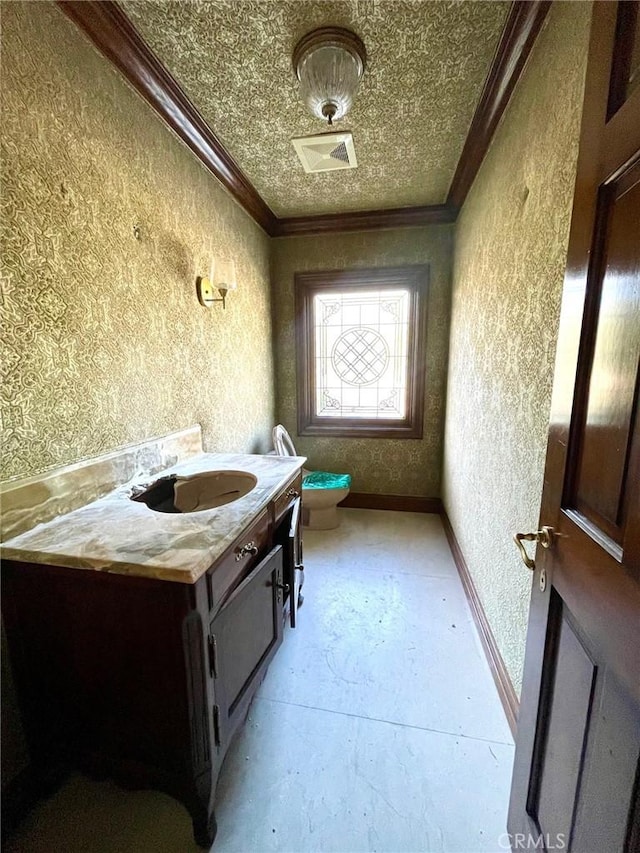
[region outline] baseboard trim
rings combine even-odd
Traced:
[[[444,528],[452,553],[480,638],[509,725],[514,738],[516,737],[519,701],[489,623],[468,567],[447,514],[443,509],[441,513]]]
[[[442,503],[440,498],[435,498],[412,496],[362,493],[352,492],[338,505],[341,507],[352,508],[430,513],[442,513]]]

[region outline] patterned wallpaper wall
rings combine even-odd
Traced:
[[[208,450],[267,451],[273,419],[273,396],[268,239],[52,3],[2,3],[2,253],[2,478],[24,476],[200,422]],[[240,289],[229,296],[226,310],[201,308],[195,296],[195,275],[207,273],[210,255],[233,257]],[[133,223],[141,224],[141,240],[133,239]]]
[[[445,505],[515,687],[520,690],[531,579],[510,539],[514,532],[536,529],[540,504],[556,339],[576,164],[590,14],[589,3],[555,3],[456,225],[444,473]]]
[[[276,410],[278,418],[290,432],[299,453],[309,456],[309,468],[352,473],[352,490],[358,492],[436,497],[440,495],[440,485],[449,320],[452,225],[441,225],[422,228],[336,235],[280,238],[273,241],[272,270],[276,367]],[[296,431],[296,368],[293,285],[295,272],[322,269],[392,266],[413,263],[430,264],[430,276],[426,354],[426,372],[424,434],[423,440],[398,439],[298,437]]]

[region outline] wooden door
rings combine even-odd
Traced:
[[[640,44],[638,2],[594,4],[575,196],[564,290],[540,524],[553,528],[550,548],[537,547],[508,828],[513,850],[568,850],[577,853],[639,853],[640,841],[640,417],[638,412],[640,343],[640,87],[636,87]]]

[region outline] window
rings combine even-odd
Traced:
[[[297,359],[298,432],[302,435],[324,435],[421,438],[423,427],[424,365],[428,268],[423,265],[395,268],[297,273],[295,277]]]

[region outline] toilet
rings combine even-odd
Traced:
[[[351,478],[350,474],[337,474],[320,471],[311,471],[303,469],[302,495],[303,517],[304,526],[313,529],[323,530],[336,528],[339,524],[339,519],[337,511],[337,504],[346,498],[350,491]],[[279,424],[273,428],[272,436],[275,453],[280,456],[297,456],[291,437],[285,428]]]

